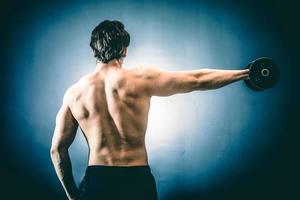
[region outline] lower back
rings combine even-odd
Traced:
[[[144,145],[143,146],[131,148],[116,150],[110,150],[106,147],[102,147],[100,151],[94,151],[96,150],[90,148],[89,158],[88,163],[89,166],[95,165],[114,166],[135,166],[148,165],[148,161],[146,149]]]

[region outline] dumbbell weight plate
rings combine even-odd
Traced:
[[[279,81],[280,74],[280,70],[276,64],[272,59],[266,57],[262,57],[255,60],[249,66],[248,64],[250,71],[249,77],[251,78],[249,80],[245,80],[245,82],[248,87],[257,91],[261,91],[272,87]]]
[[[256,87],[251,81],[250,79],[248,79],[244,80],[244,81],[247,87],[253,90],[257,91],[261,91],[264,89]],[[253,62],[249,63],[246,67],[246,69],[249,69],[252,63]]]

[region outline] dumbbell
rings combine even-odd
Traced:
[[[271,88],[276,85],[276,84],[279,80],[280,76],[280,70],[275,62],[271,59],[267,57],[262,57],[253,61],[246,66],[247,69],[249,69],[249,79],[244,80],[247,87],[248,87],[253,90],[258,91],[263,91],[263,90]]]

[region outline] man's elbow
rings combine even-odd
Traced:
[[[68,147],[59,145],[52,145],[50,149],[50,153],[51,157],[56,156],[56,155],[64,153],[68,151]]]

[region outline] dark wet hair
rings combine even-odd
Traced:
[[[128,48],[130,41],[130,36],[128,32],[124,29],[124,25],[119,21],[114,20],[114,21],[105,20],[95,27],[91,35],[90,47],[93,49],[94,55],[98,60],[104,63],[108,63],[110,60],[117,59],[124,57],[125,57],[125,50],[127,46]]]

